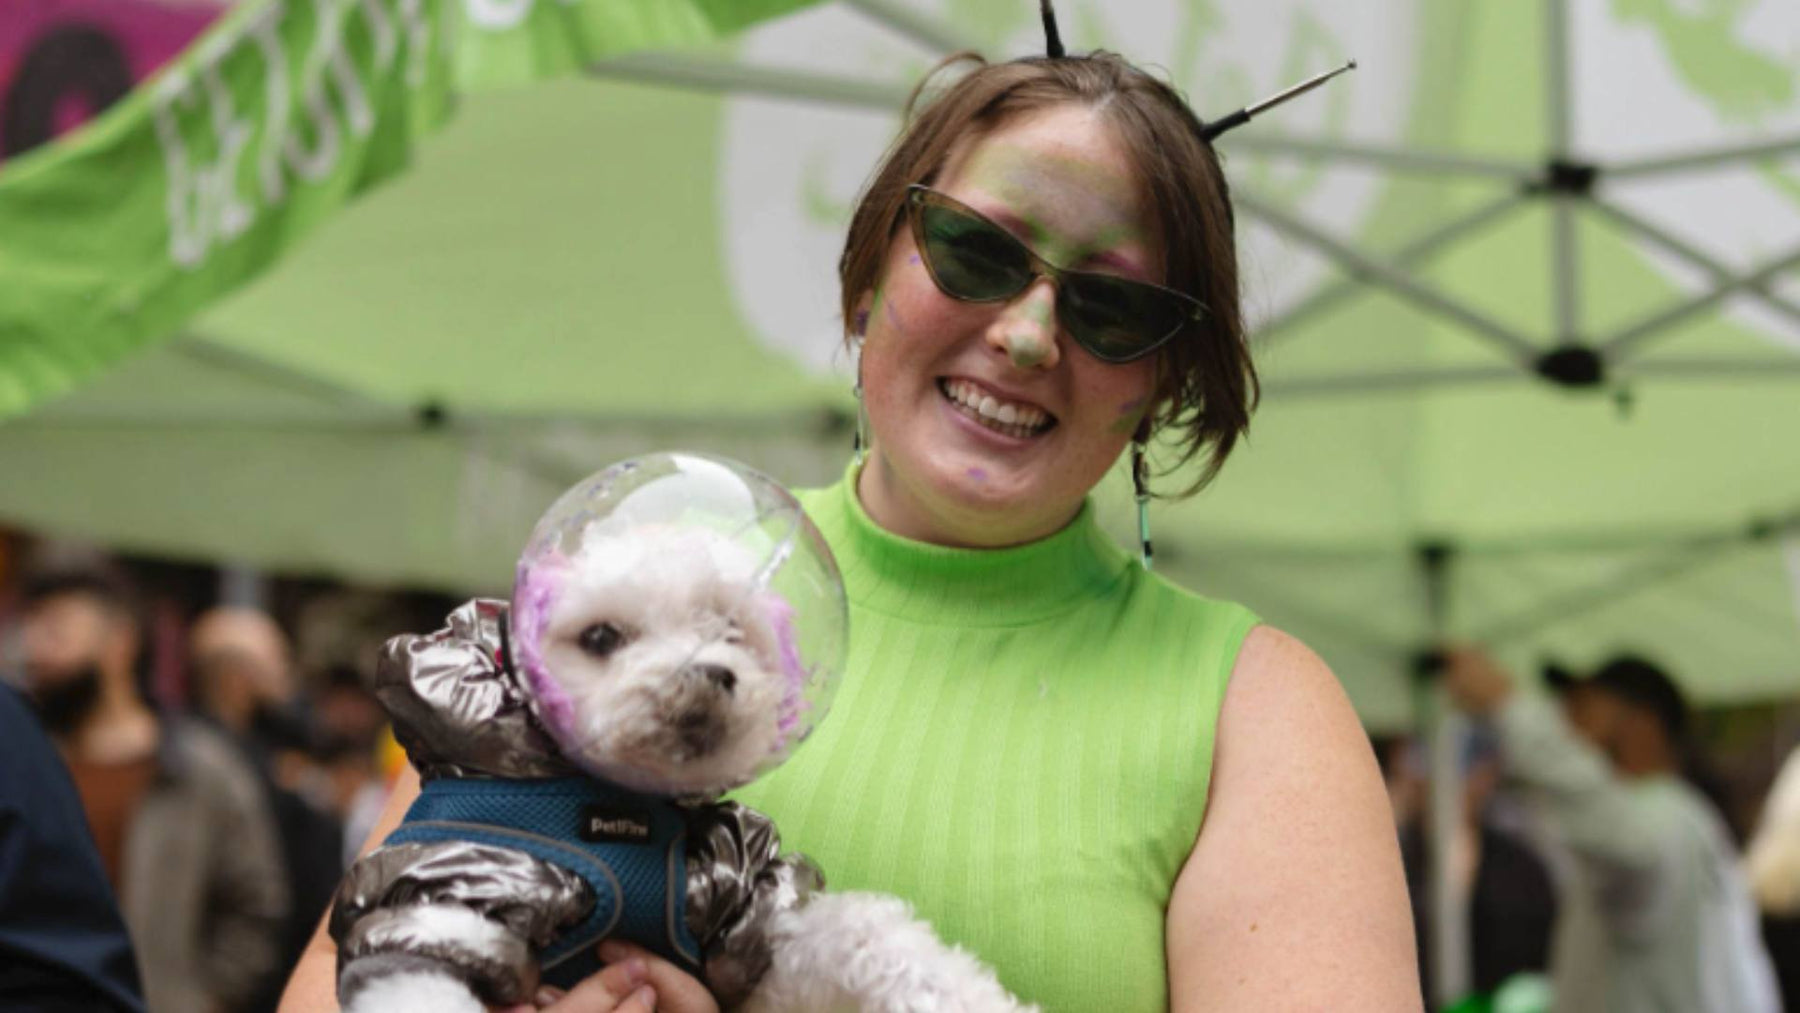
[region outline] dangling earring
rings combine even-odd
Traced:
[[[1146,451],[1145,440],[1139,436],[1130,443],[1130,464],[1136,502],[1141,565],[1146,570],[1150,570],[1153,562],[1153,549],[1149,524],[1148,508],[1150,497],[1148,489],[1148,470],[1145,455]]]
[[[863,391],[860,378],[852,390],[857,403],[855,425],[853,439],[853,460],[858,467],[863,463],[868,444],[866,432],[867,424],[867,417],[863,399]]]
[[[853,460],[855,465],[860,467],[864,460],[868,446],[867,427],[867,416],[864,404],[861,371],[861,359],[860,342],[867,320],[867,311],[860,311],[856,318],[857,329],[854,336],[858,341],[855,367],[856,373],[856,381],[852,390],[856,401],[856,413],[853,437]]]

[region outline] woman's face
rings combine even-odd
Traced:
[[[938,544],[989,547],[1017,544],[1043,537],[1064,526],[1120,454],[1150,408],[1155,378],[1154,357],[1123,365],[1103,363],[1072,342],[1056,323],[1054,285],[1043,277],[1006,303],[962,303],[939,292],[922,261],[909,229],[902,229],[891,244],[877,288],[858,303],[867,316],[861,353],[861,384],[872,433],[871,452],[857,490],[865,507],[881,526],[903,536]],[[1084,107],[1065,104],[1025,115],[955,149],[934,186],[1010,231],[1052,264],[1155,282],[1163,280],[1161,250],[1126,154],[1103,119]],[[985,420],[980,407],[1007,419],[1012,423]]]

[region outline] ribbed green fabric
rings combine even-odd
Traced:
[[[1089,507],[1068,528],[1037,544],[997,551],[948,549],[895,538],[866,517],[848,480],[800,497],[839,559],[851,602],[850,662],[831,714],[788,762],[737,795],[776,818],[786,846],[817,859],[831,888],[876,890],[904,897],[945,937],[989,962],[1012,991],[1051,1010],[1159,1011],[1167,1006],[1163,915],[1172,884],[1195,840],[1206,799],[1216,721],[1236,651],[1257,619],[1241,606],[1196,597],[1144,571],[1096,527]]]

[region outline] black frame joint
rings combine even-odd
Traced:
[[[1606,361],[1599,351],[1589,346],[1572,344],[1562,346],[1543,353],[1534,364],[1535,371],[1546,380],[1558,386],[1580,389],[1593,388],[1602,385],[1606,378]]]
[[[1600,167],[1593,163],[1562,159],[1549,159],[1544,166],[1544,174],[1535,187],[1541,192],[1578,197],[1587,197],[1591,195],[1601,173]]]

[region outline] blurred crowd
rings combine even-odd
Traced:
[[[274,1009],[285,977],[328,906],[338,880],[373,825],[403,757],[368,686],[379,645],[396,632],[434,627],[450,602],[438,596],[379,594],[323,584],[246,582],[207,568],[175,568],[87,557],[9,569],[0,590],[0,995],[4,1009],[253,1012]],[[1544,1010],[1800,1010],[1800,758],[1751,785],[1712,774],[1680,679],[1647,659],[1621,655],[1585,674],[1546,667],[1539,687],[1470,647],[1442,656],[1443,695],[1469,718],[1454,727],[1460,798],[1448,838],[1433,829],[1427,749],[1413,736],[1376,738],[1412,892],[1427,1007],[1469,1013]],[[1433,881],[1450,883],[1467,918],[1467,989],[1443,1002],[1433,955]],[[1778,728],[1764,739],[1764,752],[1792,744]]]
[[[27,568],[8,581],[0,606],[5,662],[0,668],[0,742],[7,758],[0,781],[0,998],[5,1009],[138,1009],[232,1013],[273,1010],[288,972],[323,915],[344,869],[374,824],[403,757],[389,734],[385,714],[367,687],[379,643],[439,603],[321,587],[258,604],[221,604],[233,591],[230,580],[178,580],[146,588],[145,572],[92,557]],[[54,796],[66,785],[68,805]]]

